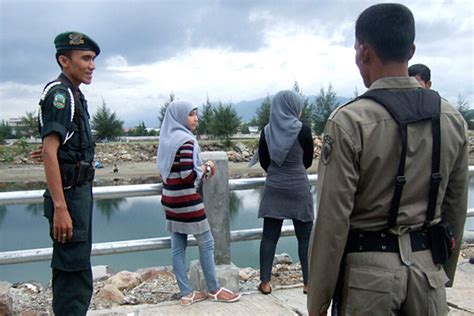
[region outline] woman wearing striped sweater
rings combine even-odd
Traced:
[[[234,302],[240,299],[240,295],[220,286],[216,275],[214,259],[214,241],[206,215],[202,199],[195,186],[195,181],[199,181],[203,177],[210,177],[214,175],[215,169],[214,163],[210,161],[203,164],[198,143],[192,132],[197,128],[198,123],[197,108],[192,103],[184,101],[173,101],[169,105],[165,114],[160,133],[160,142],[157,155],[157,164],[159,172],[163,180],[162,204],[166,215],[166,229],[171,232],[171,244],[173,268],[180,291],[182,305],[189,305],[195,302],[202,301],[208,297],[212,300],[224,302]],[[200,260],[209,294],[193,291],[190,285],[186,270],[185,255],[188,234],[193,234],[198,243]]]

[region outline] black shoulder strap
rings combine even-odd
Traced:
[[[390,207],[387,228],[395,227],[403,188],[406,182],[406,179],[404,174],[405,170],[407,143],[407,125],[416,122],[430,119],[432,123],[433,144],[432,151],[432,165],[429,196],[427,211],[426,222],[430,222],[434,217],[439,185],[441,178],[439,171],[440,165],[440,144],[441,140],[440,129],[440,96],[436,91],[424,89],[397,90],[379,89],[374,89],[368,91],[359,97],[373,100],[382,105],[392,116],[399,125],[400,131],[402,149],[395,183],[395,188]]]

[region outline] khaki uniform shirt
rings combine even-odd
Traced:
[[[371,100],[362,99],[337,108],[331,115],[325,128],[324,144],[319,169],[317,221],[310,240],[308,310],[314,312],[325,311],[330,304],[334,291],[348,233],[351,230],[379,231],[383,229],[387,223],[401,151],[401,142],[398,124],[383,106]],[[456,239],[456,248],[450,260],[445,267],[448,277],[453,280],[463,232],[467,209],[468,171],[468,147],[467,126],[462,116],[446,100],[442,99],[440,120],[441,128],[441,157],[440,172],[443,178],[440,184],[434,221],[439,221],[442,209]],[[407,181],[402,194],[396,225],[391,232],[399,235],[421,228],[425,220],[429,193],[432,155],[432,137],[431,120],[408,125],[408,138],[405,175]],[[387,88],[392,89],[413,89],[421,87],[414,78],[402,77],[378,79],[369,89]],[[400,244],[402,258],[404,249]]]

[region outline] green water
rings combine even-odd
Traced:
[[[165,229],[164,216],[159,196],[149,197],[129,198],[105,200],[96,200],[94,204],[93,227],[93,237],[94,243],[118,241],[169,236]],[[51,247],[51,241],[48,235],[48,226],[47,221],[43,216],[42,204],[32,204],[30,205],[20,205],[0,206],[0,251],[9,251],[27,249]],[[92,265],[108,265],[115,271],[127,270],[132,271],[145,267],[171,265],[171,258],[170,249],[101,256],[93,256]],[[231,230],[262,228],[263,221],[257,218],[257,212],[261,194],[261,190],[231,191]],[[0,280],[5,280],[12,283],[33,280],[39,281],[44,284],[49,283],[51,272],[48,261],[41,262],[0,266]],[[231,243],[231,261],[239,267],[251,267],[258,268],[259,257],[259,240],[253,241]],[[298,261],[296,237],[281,237],[278,245],[277,253],[285,252],[290,254],[294,261]],[[187,261],[198,259],[197,247],[189,247],[187,253]],[[291,225],[291,221],[285,221],[284,225]]]
[[[160,196],[149,197],[129,198],[105,200],[94,201],[93,229],[93,237],[94,243],[118,241],[169,236],[165,229],[164,215],[160,201]],[[42,204],[32,204],[30,205],[18,205],[0,206],[0,252],[5,251],[51,247],[51,243],[48,233],[47,221],[43,216]],[[108,265],[115,271],[127,270],[132,271],[146,267],[171,265],[171,258],[170,249],[92,257],[92,265]],[[263,221],[257,218],[257,212],[262,190],[231,191],[230,220],[231,230],[262,228]],[[0,265],[0,280],[5,280],[12,283],[33,280],[39,281],[44,284],[49,283],[51,272],[47,261],[41,262],[10,265]],[[239,267],[249,267],[258,268],[259,260],[259,240],[231,243],[231,261]],[[277,253],[287,252],[295,262],[299,261],[297,254],[297,242],[295,236],[280,238],[277,248]],[[189,247],[187,253],[187,261],[198,259],[198,252],[196,247]],[[469,207],[474,208],[474,179],[471,178],[469,193]],[[474,218],[468,218],[465,229],[474,231]],[[285,221],[284,225],[292,225],[291,221]]]

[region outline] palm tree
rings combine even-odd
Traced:
[[[21,135],[27,137],[39,137],[38,125],[38,121],[37,116],[35,112],[26,112],[25,116],[20,117],[20,124],[17,128],[17,132]]]

